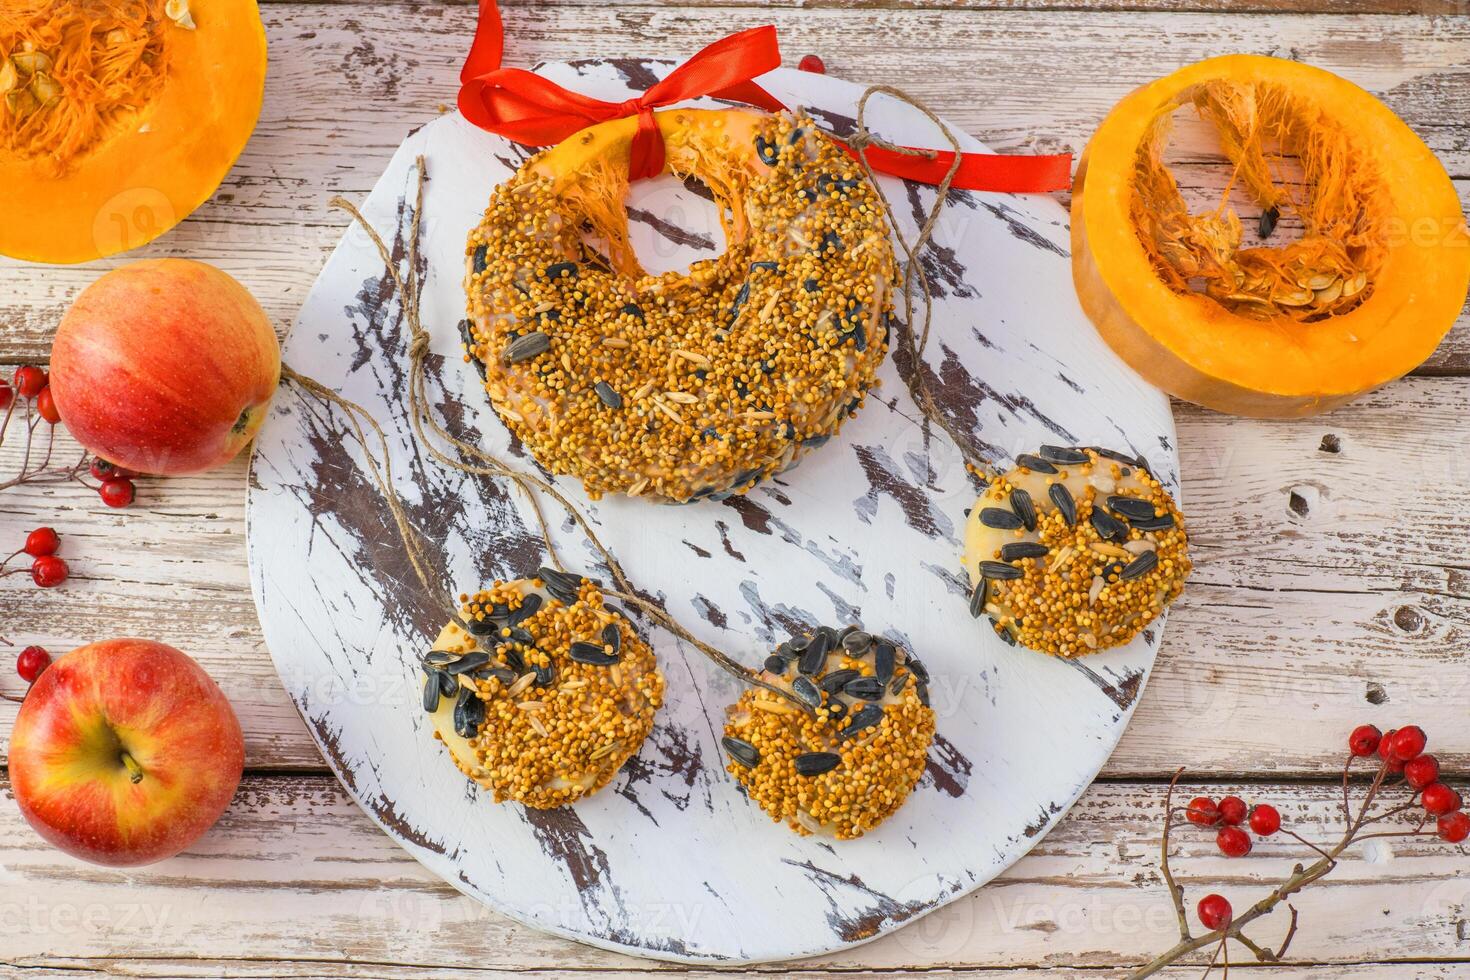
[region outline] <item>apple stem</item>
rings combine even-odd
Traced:
[[[121,754],[121,761],[129,773],[131,782],[135,784],[140,783],[144,776],[144,771],[140,765],[128,752],[124,751]]]

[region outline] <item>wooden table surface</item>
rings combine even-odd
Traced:
[[[1156,670],[1128,733],[1097,783],[1051,836],[994,884],[895,935],[838,956],[774,969],[821,976],[860,971],[879,977],[936,970],[1027,976],[1110,976],[1172,944],[1176,926],[1155,865],[1164,782],[1182,764],[1211,792],[1273,802],[1306,837],[1327,840],[1337,826],[1335,781],[1346,733],[1359,722],[1423,724],[1454,778],[1470,777],[1470,396],[1470,322],[1464,315],[1440,350],[1415,374],[1322,419],[1254,422],[1175,405],[1197,570],[1171,617]],[[0,579],[0,636],[58,652],[111,635],[145,635],[190,651],[223,684],[247,732],[247,776],[223,821],[187,854],[145,870],[87,867],[44,845],[23,823],[0,777],[0,972],[182,976],[441,976],[695,971],[608,954],[513,925],[430,876],[369,822],[329,774],[273,672],[249,595],[244,546],[245,460],[199,477],[144,481],[132,509],[111,512],[81,486],[17,488],[0,493],[0,543],[44,523],[62,532],[73,576],[63,588],[40,592],[22,576]],[[1466,199],[1470,185],[1470,6],[1441,0],[1162,0],[690,0],[609,4],[598,0],[524,0],[506,6],[509,64],[595,56],[682,57],[735,28],[775,22],[789,62],[815,51],[835,75],[901,85],[1000,150],[1078,150],[1109,106],[1134,86],[1192,60],[1227,52],[1275,53],[1334,70],[1382,96],[1437,152]],[[67,269],[0,262],[0,362],[45,362],[53,326],[70,298],[103,270],[141,256],[193,256],[241,278],[285,331],[344,224],[327,199],[365,194],[404,135],[452,101],[474,14],[466,3],[268,1],[261,5],[272,51],[265,107],[255,138],[214,199],[157,244],[129,256]],[[1470,977],[1470,852],[1433,841],[1355,850],[1333,876],[1299,896],[1302,927],[1282,974],[1299,978]],[[1198,835],[1184,839],[1176,870],[1192,897],[1220,890],[1243,909],[1309,851],[1274,839],[1245,861],[1225,861]],[[17,468],[16,439],[0,451],[0,475]],[[1276,915],[1255,936],[1268,944],[1286,929]],[[15,705],[0,701],[0,734],[8,734]],[[0,690],[21,690],[7,666]]]

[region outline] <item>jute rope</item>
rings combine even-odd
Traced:
[[[919,359],[928,339],[932,315],[932,294],[918,255],[929,242],[959,166],[960,143],[939,117],[916,100],[887,85],[868,88],[859,100],[855,134],[848,138],[883,203],[888,221],[905,255],[903,278],[904,324],[898,335],[913,368],[904,380],[924,415],[947,432],[972,466],[983,468],[985,463],[972,461],[969,445],[936,408]],[[739,681],[769,690],[809,711],[806,705],[715,647],[697,638],[662,607],[638,595],[619,561],[603,543],[579,508],[549,481],[511,467],[492,454],[447,432],[431,409],[427,395],[424,363],[430,347],[430,335],[422,324],[420,312],[422,283],[417,264],[427,167],[421,155],[415,161],[416,184],[415,201],[407,243],[405,279],[382,237],[355,205],[338,195],[330,203],[356,220],[373,242],[397,293],[409,331],[409,417],[416,442],[440,465],[471,475],[508,480],[524,493],[535,514],[549,561],[558,571],[566,571],[537,494],[548,495],[571,516],[611,573],[617,588],[603,590],[605,595],[641,610],[653,621],[698,650]],[[866,158],[867,147],[878,146],[899,152],[934,157],[934,152],[896,146],[870,133],[864,121],[868,100],[879,92],[904,101],[934,121],[956,152],[955,161],[938,187],[935,202],[913,243],[900,232],[894,210]],[[343,409],[363,449],[372,478],[387,503],[414,572],[429,595],[446,595],[394,486],[388,439],[380,425],[364,407],[285,365],[282,375],[319,399]],[[917,281],[922,294],[924,321],[922,337],[916,342],[914,331],[914,285]],[[382,462],[376,459],[361,421],[373,430]],[[429,434],[458,451],[457,459],[442,451]],[[452,619],[459,620],[453,601],[445,601]]]

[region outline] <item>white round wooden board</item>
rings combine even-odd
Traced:
[[[441,598],[423,595],[343,415],[286,386],[256,444],[249,494],[249,554],[254,596],[276,667],[325,757],[355,799],[402,846],[445,881],[518,921],[609,949],[682,962],[757,962],[815,955],[872,940],[985,884],[1034,845],[1091,782],[1121,735],[1155,656],[1157,627],[1126,648],[1071,663],[1008,647],[968,614],[959,556],[964,515],[977,490],[944,433],[920,420],[890,357],[865,408],[798,468],[742,497],[678,507],[618,499],[589,502],[574,481],[561,480],[639,585],[700,636],[754,665],[792,631],[858,622],[909,647],[929,666],[938,730],[926,776],[905,806],[877,831],[854,843],[798,837],[747,801],[726,773],[718,738],[735,682],[664,632],[646,627],[667,677],[667,701],[649,740],[605,791],[570,808],[541,812],[494,803],[456,771],[424,722],[416,661],[442,624]],[[1055,198],[952,192],[926,264],[936,291],[935,317],[925,365],[944,405],[985,455],[1000,463],[1041,443],[1096,444],[1142,454],[1177,493],[1177,459],[1168,400],[1140,380],[1103,345],[1075,301],[1069,267],[1066,214]],[[542,542],[523,500],[499,484],[439,467],[414,445],[406,423],[406,323],[369,238],[350,229],[317,280],[286,345],[286,362],[369,409],[389,433],[396,486],[453,594],[536,568]],[[434,337],[428,389],[449,428],[528,468],[534,466],[493,414],[459,347],[464,241],[492,192],[529,151],[446,115],[408,136],[363,208],[402,260],[418,154],[430,171],[423,222],[424,324]],[[650,266],[669,269],[722,248],[713,208],[680,182],[665,178],[635,186],[629,200],[636,244]],[[840,134],[850,128],[861,86],[783,69],[760,80],[775,95]],[[644,60],[545,65],[537,70],[574,89],[617,102],[645,88],[672,66]],[[930,122],[882,97],[873,103],[873,126],[890,140],[939,146]],[[910,235],[934,191],[885,178],[885,187]],[[573,525],[548,504],[562,552],[605,579]]]

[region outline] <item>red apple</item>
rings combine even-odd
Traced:
[[[205,263],[179,259],[137,261],[106,274],[81,292],[60,322],[51,354],[50,383],[56,410],[74,437],[91,452],[131,471],[166,475],[204,471],[229,461],[252,438],[262,422],[280,378],[280,351],[272,325],[257,301],[231,276]]]
[[[68,653],[45,670],[28,693],[16,717],[10,742],[9,764],[13,793],[24,817],[46,841],[72,855],[99,864],[130,867],[155,862],[181,852],[211,827],[229,804],[243,771],[243,736],[234,712],[218,686],[193,659],[168,645],[141,639],[116,639],[87,645]]]

